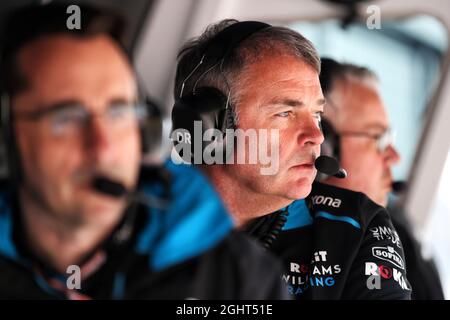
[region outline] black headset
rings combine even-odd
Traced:
[[[335,159],[340,163],[340,135],[333,126],[330,121],[322,118],[321,123],[321,129],[324,137],[324,141],[321,145],[321,155],[327,156]],[[331,91],[333,84],[333,74],[339,67],[340,69],[340,64],[334,60],[326,57],[321,58],[321,72],[319,76],[322,89],[324,93]],[[318,172],[316,176],[316,181],[321,181],[328,177],[328,176],[320,172]]]
[[[340,136],[329,121],[322,118],[320,126],[324,137],[324,141],[321,145],[321,156],[327,156],[335,159],[340,163]],[[315,180],[318,181],[323,181],[330,176],[320,171],[318,171]]]
[[[322,132],[324,136],[324,141],[321,146],[321,155],[328,156],[334,158],[340,162],[340,136],[329,121],[325,119],[321,119],[321,126]]]
[[[8,182],[15,184],[19,182],[21,178],[21,169],[20,158],[18,152],[16,140],[14,137],[14,131],[12,115],[10,105],[10,96],[3,87],[0,87],[0,133],[1,137],[0,142],[0,166],[3,172],[1,174],[0,179],[8,179]]]
[[[222,154],[226,156],[226,151],[231,151],[225,149],[226,143],[226,129],[235,129],[235,124],[232,107],[230,104],[230,91],[225,93],[214,87],[203,86],[198,88],[194,85],[192,91],[183,96],[184,86],[187,80],[194,75],[199,67],[205,63],[205,71],[197,78],[196,83],[208,72],[217,66],[221,68],[224,62],[243,41],[258,31],[271,27],[271,25],[265,23],[254,21],[243,21],[230,25],[218,33],[205,48],[202,53],[202,57],[196,66],[187,77],[183,81],[179,95],[176,100],[172,110],[172,130],[180,133],[173,142],[175,147],[179,144],[188,144],[187,149],[192,151],[190,154],[186,154],[178,153],[185,161],[189,162],[194,158],[194,154],[193,150],[201,150],[202,154],[205,149],[211,142],[206,143],[202,141],[200,147],[194,139],[194,121],[201,121],[202,128],[201,132],[202,138],[206,130],[211,129],[218,129],[222,133],[223,141],[214,141],[219,145],[215,148],[222,148]]]

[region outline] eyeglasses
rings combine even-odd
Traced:
[[[371,134],[366,132],[344,131],[340,132],[339,136],[351,136],[364,137],[372,139],[376,141],[378,151],[381,153],[385,152],[389,146],[393,146],[395,142],[395,133],[392,129],[388,129],[383,132],[384,133],[378,134]]]
[[[13,120],[40,121],[45,121],[49,128],[52,135],[56,137],[68,137],[81,134],[92,121],[93,117],[102,117],[106,122],[109,128],[118,132],[136,125],[137,120],[144,118],[145,114],[145,107],[134,103],[121,102],[112,104],[102,113],[96,113],[89,111],[83,106],[79,104],[69,104],[57,105],[46,109],[42,109],[24,113],[16,113]]]

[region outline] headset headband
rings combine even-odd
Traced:
[[[226,58],[240,43],[253,34],[261,30],[272,26],[263,22],[253,21],[243,21],[231,25],[227,27],[218,33],[211,42],[205,49],[203,52],[203,56],[216,57],[216,61],[213,62],[214,64]]]
[[[260,30],[271,27],[271,25],[257,21],[244,21],[242,22],[238,22],[227,27],[218,33],[205,48],[203,51],[201,59],[191,72],[185,78],[182,83],[178,98],[182,98],[185,84],[195,73],[199,67],[203,64],[205,60],[212,59],[208,63],[210,67],[196,79],[196,83],[202,78],[204,74],[216,66],[220,62],[225,60],[240,43],[253,34]],[[194,92],[195,90],[196,84],[194,86]]]

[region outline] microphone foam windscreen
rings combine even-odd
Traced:
[[[314,163],[317,170],[328,175],[332,176],[339,172],[339,164],[336,159],[326,156],[321,155],[317,158]]]

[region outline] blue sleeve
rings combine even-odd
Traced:
[[[152,256],[150,263],[153,269],[160,270],[199,255],[212,248],[220,242],[229,234],[233,227],[232,220],[218,195],[200,171],[194,167],[186,165],[177,165],[169,161],[164,166],[171,173],[170,203],[165,210],[148,210],[151,216],[149,224],[141,235],[137,250],[145,253],[151,250]]]

